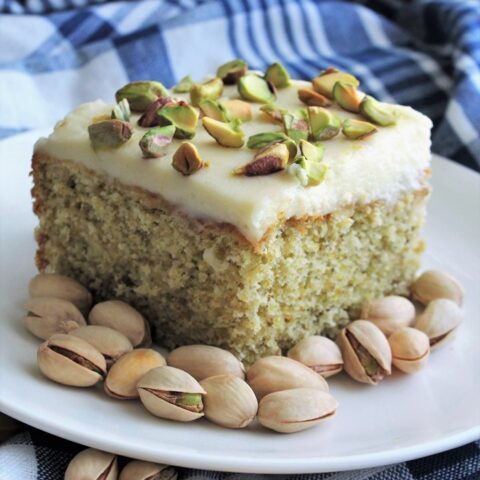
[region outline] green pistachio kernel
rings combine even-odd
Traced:
[[[130,119],[131,112],[128,100],[124,98],[114,106],[111,113],[111,118],[119,120],[128,122]]]
[[[269,83],[263,78],[255,74],[246,74],[240,78],[237,84],[238,91],[241,97],[246,100],[259,103],[272,103],[275,99],[275,95]]]
[[[265,79],[272,84],[276,88],[282,89],[287,87],[291,84],[289,74],[285,67],[279,63],[272,63],[267,69],[265,73]]]
[[[286,140],[282,142],[282,143],[286,145],[286,146],[289,151],[289,163],[292,163],[295,159],[297,155],[298,151],[297,143],[292,139],[291,138],[287,138]]]
[[[340,132],[341,126],[341,121],[334,113],[322,107],[308,107],[308,112],[311,132],[313,140],[325,140],[333,138]]]
[[[335,69],[327,69],[320,73],[320,75],[312,80],[312,85],[315,91],[328,98],[332,98],[333,94],[333,88],[336,82],[344,82],[353,85],[354,87],[358,87],[360,83],[354,76],[344,72],[339,71]]]
[[[175,93],[188,93],[194,84],[194,83],[190,75],[187,75],[180,80],[180,82],[175,85],[172,90]]]
[[[239,59],[235,59],[220,66],[217,70],[217,77],[222,79],[223,83],[227,85],[235,84],[238,82],[239,78],[246,74],[248,68],[247,63],[243,60]]]
[[[272,143],[277,142],[283,141],[289,138],[282,132],[276,131],[278,132],[269,132],[261,133],[250,136],[247,142],[247,148],[252,149],[259,149],[263,148]]]
[[[314,144],[309,142],[305,140],[300,140],[299,144],[299,148],[302,156],[307,160],[311,162],[321,162],[323,158],[325,149],[324,145],[320,143],[316,143]]]
[[[198,393],[190,393],[178,392],[175,396],[175,404],[180,407],[193,412],[199,413],[203,411],[203,406],[202,395]]]
[[[252,109],[251,105],[247,102],[237,99],[230,99],[228,100],[222,100],[220,103],[221,107],[223,107],[227,113],[228,117],[234,119],[239,119],[245,122],[252,120]]]
[[[194,137],[198,119],[198,111],[189,105],[184,103],[180,103],[176,104],[170,104],[160,109],[157,113],[159,120],[161,126],[173,124],[176,128],[174,136],[180,139],[190,139]]]
[[[119,102],[125,98],[129,103],[131,111],[141,112],[145,111],[146,108],[159,97],[163,97],[168,95],[168,90],[160,82],[152,81],[135,81],[137,82],[132,82],[124,86],[117,91],[115,95],[116,101]]]
[[[244,142],[244,134],[239,127],[241,121],[233,121],[229,123],[222,122],[209,117],[202,117],[202,123],[205,129],[217,142],[219,144],[226,147],[239,148],[243,146]]]
[[[297,117],[289,113],[287,113],[282,115],[284,130],[288,137],[292,139],[297,142],[304,138],[304,140],[308,139],[309,133],[309,126],[308,121]]]
[[[296,178],[302,186],[306,187],[308,184],[309,180],[306,172],[304,168],[296,162],[291,164],[290,164],[287,169],[287,173],[292,176]]]
[[[153,128],[147,131],[140,140],[139,145],[145,158],[157,158],[162,156],[165,152],[165,147],[171,143],[176,129],[174,125],[170,125],[166,126]]]
[[[234,175],[258,176],[271,174],[285,169],[288,164],[290,156],[290,153],[287,146],[282,142],[274,143],[265,147],[256,154],[253,161],[233,171]]]
[[[362,139],[371,135],[377,132],[378,130],[376,126],[368,122],[367,122],[351,118],[344,121],[342,125],[342,132],[347,138],[355,140]]]
[[[300,157],[298,164],[304,169],[306,174],[308,178],[307,186],[314,186],[318,185],[323,182],[326,176],[328,169],[328,165],[322,162],[310,161],[304,157]]]
[[[195,145],[189,142],[183,142],[179,147],[174,154],[172,158],[172,167],[183,175],[187,176],[191,175],[199,170],[205,166],[205,164],[202,159]]]
[[[216,101],[210,99],[206,99],[199,102],[199,107],[204,116],[223,122],[229,122],[230,118],[227,111],[224,106],[220,103]]]
[[[365,96],[360,105],[360,112],[369,120],[380,126],[390,126],[396,124],[398,116],[398,111],[393,108],[392,106],[378,101],[370,96]]]
[[[331,105],[331,101],[323,95],[313,90],[305,88],[300,88],[298,91],[298,97],[301,101],[307,105],[312,106],[317,106],[326,107]]]
[[[283,123],[283,120],[282,115],[289,112],[287,110],[279,107],[273,104],[269,103],[270,104],[263,105],[260,107],[260,111],[261,111],[271,120],[276,123]]]
[[[356,113],[358,113],[360,109],[362,98],[357,89],[354,85],[341,81],[337,81],[333,88],[333,97],[340,107],[341,107],[345,110]]]
[[[115,149],[119,147],[129,140],[133,133],[133,127],[127,122],[115,119],[108,119],[102,121],[96,122],[88,126],[88,133],[93,150],[106,150]]]
[[[200,84],[195,84],[191,87],[190,92],[190,99],[192,104],[197,107],[199,106],[199,102],[206,99],[215,100],[219,98],[222,95],[224,86],[222,80],[219,78],[213,78]]]

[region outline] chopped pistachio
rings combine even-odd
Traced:
[[[288,166],[287,171],[290,175],[296,178],[302,186],[306,187],[308,184],[309,179],[305,170],[305,169],[295,162]]]
[[[287,138],[286,140],[282,142],[282,143],[286,145],[286,146],[289,151],[289,163],[292,163],[295,159],[297,155],[298,151],[297,143],[292,139],[291,138]]]
[[[331,105],[331,101],[325,96],[313,90],[305,88],[300,88],[298,91],[298,97],[301,101],[307,105],[312,106],[317,106],[326,107]]]
[[[192,104],[198,108],[200,101],[208,99],[212,100],[216,100],[222,95],[224,86],[222,80],[219,78],[213,78],[202,83],[193,85],[190,90],[190,99]]]
[[[321,107],[308,107],[308,112],[311,132],[313,140],[324,140],[331,139],[339,133],[341,128],[341,121],[333,112]]]
[[[288,164],[290,156],[290,152],[284,142],[279,142],[267,146],[256,154],[253,161],[233,171],[234,175],[257,176],[271,174],[285,169]]]
[[[378,101],[370,96],[365,96],[360,105],[360,112],[369,120],[379,125],[384,126],[388,126],[396,124],[398,113],[392,106]]]
[[[323,162],[310,161],[304,157],[300,157],[298,161],[298,165],[303,168],[306,174],[308,179],[307,186],[314,186],[318,185],[323,182],[327,173],[328,169],[328,165]]]
[[[240,121],[233,121],[229,123],[222,122],[209,117],[202,117],[202,123],[207,132],[221,145],[226,147],[239,148],[243,146],[244,142],[244,134],[239,127]]]
[[[371,123],[351,118],[344,121],[342,125],[342,132],[347,138],[352,139],[362,139],[375,133],[379,130]]]
[[[189,93],[194,83],[190,75],[187,75],[181,79],[179,83],[175,85],[172,89],[174,93]]]
[[[265,73],[265,79],[272,84],[276,88],[282,89],[288,87],[290,84],[290,77],[288,72],[283,65],[277,62],[270,65],[267,69]]]
[[[146,128],[157,126],[160,122],[158,114],[159,110],[165,106],[169,104],[177,104],[172,98],[168,97],[161,97],[156,100],[149,105],[146,109],[141,117],[139,118],[138,123],[139,126]]]
[[[246,100],[259,103],[272,103],[275,99],[275,94],[269,82],[258,75],[254,74],[246,74],[240,78],[237,84],[238,91],[241,97]]]
[[[173,168],[174,168],[185,176],[189,176],[199,170],[205,165],[201,158],[196,146],[189,142],[183,142],[176,151],[173,156],[172,160],[172,164]]]
[[[320,75],[312,80],[312,85],[315,91],[331,99],[333,95],[333,88],[336,82],[343,82],[348,83],[354,86],[354,87],[358,87],[360,82],[353,75],[333,69],[334,70],[327,69],[320,73]]]
[[[269,119],[274,121],[276,123],[283,123],[282,115],[285,113],[288,113],[287,110],[280,108],[275,105],[270,103],[271,104],[266,104],[261,106],[260,109]]]
[[[237,99],[221,100],[220,102],[221,106],[225,109],[229,118],[235,119],[239,119],[245,122],[252,120],[252,108],[250,104],[242,100]]]
[[[235,59],[220,66],[217,70],[217,77],[221,79],[225,85],[235,84],[238,82],[239,78],[246,74],[248,68],[247,63],[243,60],[239,59]]]
[[[131,113],[129,104],[127,99],[125,98],[124,98],[114,106],[111,113],[111,118],[123,121],[129,122]]]
[[[206,99],[199,102],[199,107],[203,115],[210,118],[223,122],[229,122],[230,118],[224,106],[220,103],[216,101],[210,99]]]
[[[194,108],[184,102],[180,102],[172,105],[168,105],[160,109],[157,113],[160,125],[174,125],[176,128],[174,136],[181,139],[190,139],[194,137],[198,119],[198,111]]]
[[[320,143],[313,144],[305,140],[300,140],[299,144],[299,148],[302,156],[307,160],[313,162],[318,162],[322,161],[325,149],[324,145]]]
[[[115,95],[116,101],[119,102],[124,98],[128,100],[131,111],[142,112],[154,101],[160,97],[168,96],[168,90],[164,87],[162,83],[154,81],[137,81],[129,83],[118,90]]]
[[[288,137],[292,139],[297,142],[304,138],[304,140],[308,139],[309,133],[309,128],[308,121],[298,118],[291,114],[287,113],[282,115],[284,130]]]
[[[115,119],[109,119],[94,123],[88,126],[88,133],[93,150],[105,150],[118,148],[127,141],[129,140],[133,132],[132,126],[127,122]]]
[[[340,107],[341,107],[345,110],[352,112],[357,113],[359,112],[360,104],[362,100],[362,97],[355,86],[351,84],[345,82],[337,81],[333,88],[333,97]]]
[[[247,142],[247,148],[252,149],[259,149],[263,148],[272,143],[286,140],[289,138],[282,132],[278,131],[276,132],[269,132],[261,133],[250,136]]]
[[[139,143],[139,145],[145,158],[157,158],[163,155],[165,151],[164,148],[171,143],[176,129],[174,125],[167,125],[169,126],[156,127],[149,130],[145,133]]]

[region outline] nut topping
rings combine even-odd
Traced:
[[[320,75],[312,80],[312,85],[315,91],[329,98],[333,98],[333,91],[334,85],[338,82],[342,82],[347,83],[355,87],[358,87],[360,82],[353,76],[347,73],[340,71],[336,69],[329,68],[320,73]]]
[[[194,137],[198,121],[198,111],[194,108],[184,102],[180,102],[175,104],[169,104],[163,107],[157,112],[160,126],[171,125],[175,125],[175,132],[174,137],[180,139],[190,139]]]
[[[153,102],[159,97],[163,97],[168,95],[168,91],[160,82],[152,81],[138,81],[127,84],[116,92],[115,97],[117,102],[126,99],[129,103],[131,111],[142,112]]]
[[[129,104],[127,99],[125,98],[118,103],[114,106],[111,114],[111,118],[127,122],[129,122],[131,113]]]
[[[320,107],[308,107],[307,111],[310,125],[311,133],[314,140],[327,140],[333,138],[340,132],[341,126],[341,121],[337,116],[327,109]]]
[[[367,122],[351,118],[345,120],[342,125],[342,132],[346,137],[350,139],[355,140],[363,139],[377,132],[378,130],[374,125],[368,122]]]
[[[388,126],[396,124],[398,116],[398,111],[393,106],[380,102],[369,96],[365,96],[360,105],[360,111],[367,119],[376,124],[382,126]]]
[[[281,142],[289,138],[282,132],[278,131],[274,132],[268,132],[255,134],[249,137],[247,144],[247,148],[252,149],[261,149],[273,143],[277,142]]]
[[[331,101],[328,98],[313,90],[305,88],[300,88],[298,91],[298,98],[304,103],[309,106],[327,107],[331,105]]]
[[[119,148],[122,145],[129,140],[133,133],[132,126],[127,122],[114,119],[109,119],[94,123],[88,126],[88,133],[92,147],[95,151],[100,150],[107,150]]]
[[[224,86],[222,80],[219,78],[213,78],[200,84],[194,84],[190,90],[190,98],[192,105],[198,107],[200,102],[207,99],[214,100],[218,99],[222,95]]]
[[[351,84],[339,81],[334,84],[333,90],[333,97],[339,106],[346,110],[351,112],[358,113],[360,109],[360,104],[362,100],[362,97],[355,86]]]
[[[282,118],[284,130],[287,135],[296,142],[303,140],[307,140],[309,135],[309,125],[307,120],[297,117],[289,113],[282,115]]]
[[[252,120],[252,109],[251,105],[247,102],[241,100],[235,99],[229,100],[222,100],[220,104],[225,109],[227,113],[229,118],[235,119],[239,119],[245,122]]]
[[[253,161],[233,171],[233,173],[237,175],[256,176],[272,174],[285,169],[289,161],[290,155],[290,151],[284,142],[280,143],[274,143],[265,147],[256,154]]]
[[[209,99],[199,101],[199,107],[203,115],[204,116],[222,122],[226,122],[230,121],[230,117],[227,111],[224,106],[220,103],[216,101]]]
[[[148,130],[140,140],[139,145],[142,151],[144,158],[158,158],[165,154],[165,147],[171,143],[176,129],[172,124],[164,127],[156,127]]]
[[[242,147],[244,143],[244,133],[239,127],[240,120],[234,121],[227,123],[222,122],[209,117],[202,117],[202,123],[207,132],[217,141],[217,143],[225,147],[238,148]]]
[[[179,83],[174,86],[172,90],[175,93],[189,93],[194,83],[190,75],[187,75],[182,78],[179,82]]]
[[[189,142],[183,142],[177,150],[173,156],[172,161],[172,165],[174,169],[186,176],[191,175],[199,170],[204,167],[204,163],[195,145]]]
[[[243,60],[239,59],[235,59],[224,64],[220,66],[217,70],[217,75],[223,82],[226,85],[236,84],[241,77],[246,74],[248,68],[247,63]]]
[[[277,62],[270,65],[267,69],[265,73],[265,80],[270,83],[276,88],[280,89],[288,87],[290,84],[290,77],[288,72],[283,65]]]
[[[237,86],[240,96],[245,100],[260,103],[270,103],[275,100],[275,96],[273,88],[269,82],[256,74],[246,74],[239,79]]]

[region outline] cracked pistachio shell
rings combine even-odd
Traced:
[[[387,336],[400,329],[411,325],[415,319],[415,308],[412,302],[406,298],[393,295],[376,299],[362,307],[361,319],[367,320],[375,324]]]
[[[328,98],[313,90],[305,88],[300,88],[298,91],[298,99],[307,105],[312,106],[326,107],[330,106],[332,102]]]
[[[396,124],[398,116],[398,111],[391,105],[380,102],[369,96],[365,96],[361,102],[359,110],[367,119],[376,124],[382,126],[388,126]]]
[[[374,125],[368,122],[363,121],[352,118],[349,118],[344,121],[342,125],[342,133],[349,139],[354,140],[358,140],[363,139],[377,132],[379,130]]]
[[[292,139],[296,142],[303,140],[307,140],[309,135],[309,125],[307,120],[297,117],[289,113],[282,116],[284,130],[288,137]]]
[[[178,474],[175,468],[171,466],[138,460],[132,460],[122,470],[118,480],[177,480]]]
[[[58,383],[71,386],[85,387],[93,385],[102,380],[106,372],[106,364],[105,359],[101,353],[94,347],[84,340],[70,335],[62,334],[55,334],[39,346],[37,353],[37,359],[40,370],[46,377]]]
[[[425,333],[428,337],[430,341],[430,345],[432,349],[436,348],[441,345],[449,338],[453,332],[462,322],[464,318],[464,313],[457,303],[452,300],[445,298],[438,298],[431,301],[423,312],[417,319],[415,324],[415,328]]]
[[[229,118],[235,119],[239,119],[245,122],[252,120],[252,108],[250,104],[242,100],[236,99],[222,100],[220,103],[226,111]]]
[[[117,480],[118,476],[118,472],[117,457],[113,454],[91,448],[88,448],[77,454],[70,462],[64,476],[64,480]]]
[[[169,104],[161,108],[157,113],[158,118],[161,126],[174,125],[175,129],[174,137],[180,139],[190,139],[194,137],[198,121],[199,115],[198,111],[190,105],[184,103]]]
[[[36,297],[28,300],[25,306],[29,313],[24,318],[24,323],[26,327],[32,334],[41,339],[46,340],[55,334],[60,333],[66,334],[75,329],[87,324],[82,314],[74,304],[66,300],[53,297]]]
[[[307,111],[309,120],[311,133],[314,140],[327,140],[333,138],[340,132],[341,126],[341,121],[334,113],[322,107],[308,107]]]
[[[104,387],[105,392],[110,396],[122,400],[126,400],[138,398],[138,393],[136,387],[138,382],[146,373],[155,368],[166,365],[166,361],[162,355],[154,350],[150,349],[135,349],[121,356],[111,367],[105,380]]]
[[[288,351],[288,357],[301,363],[307,366],[317,373],[321,375],[325,378],[332,376],[340,372],[343,368],[343,360],[341,352],[338,346],[333,341],[326,337],[320,336],[307,337],[300,341]]]
[[[258,417],[258,421],[264,426],[272,430],[282,433],[292,433],[304,430],[312,427],[334,416],[338,407],[338,403],[332,395],[324,391],[313,388],[296,388],[272,393],[262,398],[259,404]]]
[[[217,70],[217,75],[223,82],[226,85],[236,84],[238,82],[239,78],[246,74],[248,68],[247,64],[244,60],[238,59],[233,60],[221,65]]]
[[[130,341],[134,347],[143,346],[147,346],[151,344],[151,337],[149,325],[142,315],[135,309],[123,301],[117,300],[108,300],[95,305],[91,311],[88,318],[90,324],[95,325],[100,325],[109,327],[124,334]]]
[[[426,305],[433,300],[440,298],[446,298],[455,302],[460,306],[463,304],[464,290],[461,284],[452,276],[444,272],[434,270],[424,271],[411,285],[411,292],[413,299],[418,301],[423,304]]]
[[[222,122],[226,122],[230,121],[230,117],[227,111],[224,106],[220,103],[213,100],[207,99],[199,101],[199,107],[204,117],[208,117],[215,120]]]
[[[237,122],[226,123],[209,117],[202,117],[202,123],[205,129],[216,141],[221,146],[233,148],[239,148],[243,146],[245,137]]]
[[[244,366],[233,354],[226,350],[217,347],[204,345],[190,345],[179,347],[171,351],[167,357],[167,365],[186,371],[197,380],[202,380],[208,377],[224,374],[230,374],[243,379],[245,375]]]
[[[349,112],[358,113],[360,110],[360,105],[363,97],[358,91],[355,85],[348,83],[339,81],[334,84],[332,93],[334,99],[340,107]]]
[[[261,149],[275,142],[279,142],[289,139],[284,133],[279,131],[277,132],[268,132],[255,134],[249,137],[247,143],[247,148],[252,149]]]
[[[205,164],[200,156],[199,152],[195,145],[189,142],[183,142],[178,148],[174,154],[172,158],[172,167],[183,175],[187,176],[191,175],[199,170],[205,166]]]
[[[350,84],[354,86],[354,87],[358,87],[360,83],[355,77],[347,73],[339,71],[335,69],[329,69],[331,68],[325,70],[318,76],[312,80],[312,85],[314,90],[319,93],[329,98],[333,98],[333,91],[334,85],[338,82],[342,82]]]
[[[288,72],[282,64],[277,62],[271,64],[267,69],[265,73],[265,79],[269,82],[276,88],[280,89],[288,87],[290,84],[290,76]]]
[[[259,400],[270,393],[278,391],[304,387],[315,388],[328,392],[328,384],[322,376],[316,373],[311,369],[299,362],[290,358],[279,356],[269,356],[256,361],[247,371],[247,380]]]
[[[132,126],[127,122],[114,119],[106,119],[108,120],[98,121],[88,126],[88,132],[92,148],[95,150],[109,150],[118,148],[130,139],[133,133]]]
[[[341,350],[344,363],[344,369],[352,378],[360,382],[370,384],[377,384],[386,375],[390,375],[392,359],[390,347],[387,339],[380,329],[371,322],[364,320],[356,320],[341,331],[337,339],[337,343]]]
[[[246,74],[240,78],[237,84],[238,92],[243,99],[253,102],[262,103],[272,103],[275,99],[275,93],[268,81],[256,74]]]
[[[139,143],[140,148],[142,151],[144,158],[158,158],[165,154],[165,147],[171,143],[176,130],[175,126],[171,125],[160,127],[153,127],[144,134]]]
[[[174,86],[172,90],[175,93],[189,93],[194,83],[190,75],[187,75],[182,78],[179,82],[179,83]]]
[[[256,415],[258,407],[258,403],[255,394],[249,385],[244,380],[234,375],[229,374],[225,375],[218,375],[206,378],[200,382],[201,385],[207,394],[204,399],[204,413],[206,418],[212,422],[227,428],[245,428],[253,421]]]
[[[129,104],[127,99],[125,98],[118,103],[113,107],[111,115],[111,118],[121,120],[127,122],[131,119],[130,118],[131,113]]]
[[[215,100],[222,96],[224,85],[220,78],[213,78],[202,83],[193,85],[190,90],[190,99],[192,104],[198,108],[200,101],[208,99]]]
[[[413,373],[417,371],[426,363],[429,356],[430,350],[429,338],[424,332],[410,327],[406,327],[394,332],[388,339],[392,353],[392,361],[394,366],[398,369],[406,373]]]
[[[31,279],[28,289],[30,297],[54,297],[66,300],[72,303],[84,314],[88,312],[92,304],[92,295],[82,284],[69,277],[55,273],[43,273],[37,275]]]
[[[83,339],[96,348],[105,358],[108,365],[117,360],[119,357],[133,349],[133,347],[129,339],[123,334],[108,327],[97,325],[87,325],[76,329],[70,332],[70,335]]]
[[[234,175],[257,176],[272,174],[285,169],[289,162],[290,158],[290,151],[285,142],[269,144],[257,153],[254,158],[253,161],[233,171]]]
[[[141,401],[147,410],[154,415],[163,418],[173,420],[186,422],[195,420],[203,416],[203,405],[201,399],[198,407],[200,411],[193,411],[170,402],[160,396],[163,394],[167,394],[171,393],[176,394],[180,393],[204,395],[207,394],[200,384],[191,375],[184,371],[170,366],[164,366],[152,370],[142,377],[137,386]]]
[[[137,112],[142,112],[153,102],[159,97],[163,97],[168,95],[168,90],[160,82],[152,81],[135,81],[127,84],[118,90],[115,95],[116,101],[119,102],[123,99],[126,99],[129,103],[131,110]]]

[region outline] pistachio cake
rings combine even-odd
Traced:
[[[424,220],[430,157],[430,120],[409,107],[383,104],[359,91],[357,78],[329,67],[310,82],[291,80],[282,66],[274,63],[265,74],[248,71],[243,61],[233,61],[219,68],[217,76],[197,85],[186,76],[171,92],[158,82],[133,82],[116,91],[116,104],[99,100],[81,105],[58,123],[49,137],[37,141],[32,161],[34,210],[38,217],[36,262],[40,271],[53,271],[74,277],[94,292],[98,299],[120,298],[139,309],[152,325],[157,342],[168,347],[196,343],[225,347],[249,363],[259,356],[278,353],[309,334],[333,335],[350,320],[357,318],[362,304],[377,296],[408,293],[423,247],[418,234]]]

